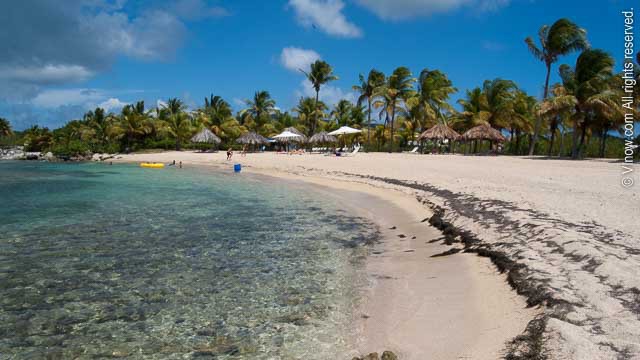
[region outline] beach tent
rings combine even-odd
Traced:
[[[199,132],[191,138],[191,142],[196,143],[203,143],[214,144],[213,148],[215,149],[215,146],[221,143],[221,139],[217,136],[211,131],[207,128],[205,128]]]

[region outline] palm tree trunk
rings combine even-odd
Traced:
[[[564,142],[565,132],[563,131],[559,131],[560,133],[560,141],[558,155],[556,156],[560,157],[563,155],[564,151]],[[561,127],[564,129],[564,126]]]
[[[371,100],[372,99],[368,98],[368,129],[367,134],[368,136],[367,141],[367,145],[370,146],[371,128]]]
[[[536,143],[540,130],[542,120],[542,116],[537,116],[533,135],[530,143],[528,156],[532,156],[534,153]],[[547,99],[548,93],[549,82],[551,69],[551,63],[546,63],[547,70],[546,77],[543,96],[543,101]]]
[[[601,140],[600,153],[600,158],[604,158],[605,156],[606,145],[606,141],[608,130],[608,129],[609,128],[605,127],[602,132]]]
[[[315,132],[318,120],[317,118],[318,114],[318,110],[319,94],[319,90],[316,91],[315,103],[314,116],[314,120],[312,126],[312,135],[316,133]]]
[[[391,127],[390,152],[393,152],[394,150],[394,130],[395,110],[395,101],[394,99],[392,106],[391,125]]]
[[[578,126],[579,121],[577,117],[574,121],[574,125],[572,139],[573,139],[571,156],[573,160],[578,158],[578,132],[579,124]]]
[[[552,153],[553,143],[554,145],[555,134],[557,126],[557,124],[556,120],[553,120],[551,124],[550,129],[551,134],[549,146],[548,151],[548,157],[551,157]]]

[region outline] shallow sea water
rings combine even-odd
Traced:
[[[136,359],[320,359],[343,358],[350,349],[351,327],[359,292],[364,283],[363,264],[369,244],[378,236],[374,225],[343,210],[338,202],[302,185],[206,169],[144,169],[131,165],[79,164],[58,164],[23,162],[0,162],[0,359],[86,359],[118,357]]]

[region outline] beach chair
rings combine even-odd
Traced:
[[[418,149],[419,151],[419,146],[415,146],[411,151],[404,151],[404,153],[413,154],[419,154]]]
[[[358,152],[360,149],[360,147],[355,147],[353,151],[350,153],[343,153],[339,156],[350,157],[355,156]]]

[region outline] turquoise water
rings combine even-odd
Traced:
[[[61,164],[0,161],[0,359],[85,359],[121,357],[135,359],[317,359],[342,358],[349,349],[350,327],[363,278],[361,272],[368,244],[377,236],[373,225],[344,211],[337,202],[300,185],[205,169],[142,169],[133,165]]]

